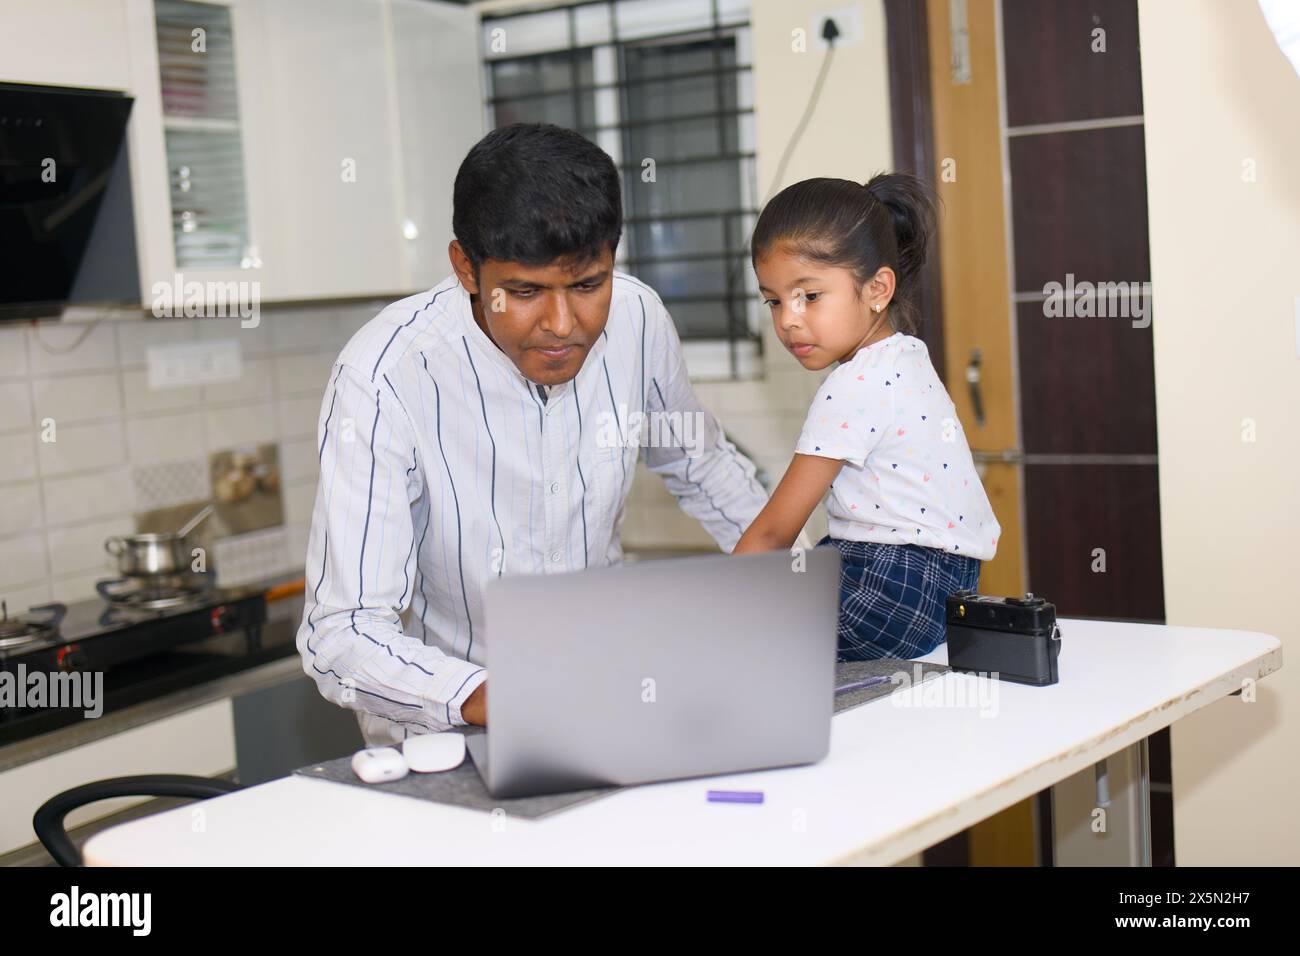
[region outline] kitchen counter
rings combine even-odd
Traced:
[[[678,865],[896,863],[1122,750],[1281,667],[1281,643],[1271,636],[1251,632],[1064,619],[1059,684],[1039,688],[954,673],[834,716],[828,758],[814,765],[633,787],[536,821],[510,818],[294,775],[204,802],[205,831],[194,834],[188,806],[111,828],[86,843],[83,856],[91,865],[434,865],[449,867],[489,864]],[[704,798],[707,788],[765,791],[762,806],[710,804]],[[923,659],[946,662],[946,645]],[[978,697],[980,707],[956,703]]]

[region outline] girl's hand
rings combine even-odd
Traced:
[[[844,464],[842,460],[800,454],[796,454],[768,503],[741,537],[732,553],[737,554],[790,548]]]

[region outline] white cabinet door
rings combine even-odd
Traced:
[[[261,222],[264,300],[402,294],[431,286],[450,271],[446,248],[451,238],[451,188],[459,162],[484,131],[477,13],[460,7],[426,0],[236,0],[260,4],[265,24],[266,82],[259,121],[268,128],[269,158],[248,171],[264,181],[249,191],[269,193],[271,220]]]
[[[391,26],[403,188],[399,196],[399,212],[405,237],[400,258],[404,288],[418,290],[433,286],[452,271],[446,248],[451,240],[452,190],[455,174],[466,153],[485,133],[485,111],[481,86],[483,73],[477,13],[463,7],[425,0],[390,0]]]
[[[154,299],[153,290],[156,283],[172,283],[175,268],[169,184],[169,163],[166,155],[154,10],[151,0],[126,0],[124,5],[130,49],[130,91],[135,100],[127,131],[139,280],[144,309],[149,309]]]
[[[269,273],[274,272],[270,298],[317,298],[393,292],[401,288],[398,162],[393,148],[397,130],[390,90],[388,47],[383,0],[264,0],[269,65],[266,96],[271,154],[268,166],[249,171],[273,184],[272,219],[262,254]]]
[[[176,116],[166,116],[158,43],[158,20],[153,0],[124,0],[130,36],[132,91],[136,99],[129,130],[135,225],[143,306],[148,311],[158,302],[207,301],[208,295],[198,296],[174,287],[178,274],[182,284],[199,283],[205,290],[216,284],[240,283],[230,302],[246,302],[255,294],[251,284],[257,283],[264,298],[268,271],[255,263],[246,267],[233,259],[219,264],[178,261],[174,219],[172,182],[186,161],[168,148],[168,123],[175,130]],[[238,138],[243,167],[231,171],[242,175],[239,208],[218,207],[246,221],[247,234],[241,252],[255,251],[273,218],[267,202],[273,186],[252,173],[268,164],[264,112],[259,105],[265,86],[264,27],[258,0],[211,0],[196,9],[228,7],[238,116],[222,121],[234,127],[214,134],[211,129],[199,135],[212,135],[218,145],[229,136]]]
[[[29,84],[127,90],[131,87],[127,20],[123,4],[117,0],[3,0],[0,4],[0,81]]]

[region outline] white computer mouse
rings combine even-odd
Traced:
[[[391,747],[367,748],[354,754],[351,763],[352,769],[361,780],[367,783],[377,783],[393,781],[405,777],[408,772],[407,763],[399,751]]]
[[[407,737],[402,743],[402,754],[410,770],[420,773],[425,773],[450,770],[458,766],[463,762],[466,752],[465,738],[463,734],[454,732],[440,732]]]

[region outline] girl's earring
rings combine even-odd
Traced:
[[[873,306],[875,312],[880,313],[884,307],[879,303]]]

